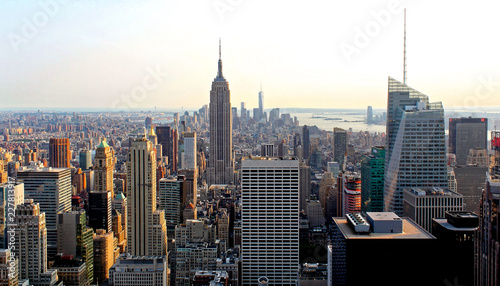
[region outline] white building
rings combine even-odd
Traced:
[[[257,285],[259,278],[266,277],[271,285],[295,285],[299,268],[299,161],[294,159],[285,160],[274,158],[267,159],[261,158],[243,160],[241,169],[242,211],[242,285]]]
[[[166,256],[133,256],[127,253],[123,253],[118,258],[114,265],[109,270],[109,279],[108,281],[109,285],[120,286],[150,285],[153,286],[165,286],[169,285],[169,271]]]
[[[184,135],[184,149],[183,156],[181,160],[181,169],[196,169],[197,167],[197,146],[196,141],[197,139],[196,132],[184,132],[183,137]]]

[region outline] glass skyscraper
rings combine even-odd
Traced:
[[[361,164],[361,208],[362,212],[382,212],[384,207],[384,183],[385,149],[383,146],[372,147],[370,155],[363,156]]]
[[[394,79],[389,77],[388,86],[387,131],[387,144],[385,162],[384,198],[385,210],[394,212],[401,216],[403,212],[403,190],[412,187],[439,187],[444,188],[448,187],[447,177],[446,150],[444,126],[444,110],[441,102],[429,103],[429,97]]]

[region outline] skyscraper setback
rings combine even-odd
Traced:
[[[441,102],[429,103],[428,96],[394,79],[389,77],[388,85],[387,132],[387,144],[385,161],[384,206],[386,211],[392,211],[399,215],[403,215],[403,189],[417,187],[431,187],[448,188],[447,173],[445,136],[444,129],[444,111]]]
[[[210,94],[210,105],[209,109],[210,115],[210,153],[208,171],[209,176],[208,181],[209,184],[229,184],[233,182],[234,172],[234,165],[232,147],[232,124],[231,111],[230,92],[228,82],[223,76],[222,70],[221,47],[219,41],[219,51],[218,72],[216,77],[212,83],[212,88]]]

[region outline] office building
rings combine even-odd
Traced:
[[[217,234],[215,225],[210,225],[203,221],[192,219],[188,219],[185,224],[181,224],[176,226],[175,231],[175,240],[176,246],[182,246],[186,245],[190,243],[206,243],[213,244],[216,239],[216,234]]]
[[[241,118],[245,118],[247,117],[246,114],[247,116],[246,104],[245,102],[241,102],[240,116]]]
[[[309,160],[310,152],[310,140],[309,127],[306,125],[304,125],[302,129],[302,158],[307,162],[308,158]]]
[[[127,286],[142,285],[165,286],[169,286],[169,271],[166,256],[133,256],[127,253],[124,253],[119,256],[115,264],[109,269],[109,277],[108,284],[114,286]]]
[[[433,187],[448,188],[446,151],[444,127],[444,111],[441,102],[429,103],[429,97],[392,78],[389,78],[388,91],[387,127],[386,136],[387,143],[385,163],[384,198],[384,210],[392,211],[401,216],[403,212],[403,189],[415,187]]]
[[[85,264],[87,279],[88,283],[92,283],[94,280],[94,256],[93,233],[92,228],[87,227],[87,220],[86,213],[83,209],[78,211],[60,212],[57,215],[57,237],[58,241],[57,246],[57,253],[66,256],[80,257]]]
[[[172,150],[173,150],[172,143],[172,131],[170,126],[157,126],[156,128],[156,132],[158,144],[162,145],[162,156],[164,157],[168,157],[169,162],[173,161],[172,160],[173,155]]]
[[[88,170],[92,165],[92,155],[90,150],[81,150],[79,154],[79,165],[82,170]]]
[[[108,272],[111,267],[115,262],[115,249],[113,243],[114,238],[112,233],[107,232],[102,229],[97,229],[93,236],[94,258],[94,279],[98,285],[110,277]]]
[[[25,199],[30,199],[39,204],[40,212],[45,213],[47,233],[47,249],[49,258],[56,255],[57,247],[57,230],[56,217],[58,212],[67,212],[71,210],[71,173],[70,169],[56,168],[41,168],[34,165],[29,168],[24,168],[18,172],[18,183],[24,183]]]
[[[309,199],[311,186],[311,170],[309,166],[307,166],[304,162],[300,162],[302,163],[299,163],[299,177],[300,175],[299,184],[299,211],[306,210],[306,200]]]
[[[329,273],[328,285],[441,285],[437,275],[440,270],[434,260],[428,257],[434,257],[436,249],[436,238],[408,218],[401,218],[391,212],[367,212],[366,219],[357,214],[349,214],[342,218],[333,218],[334,225],[331,235],[331,244],[328,248]],[[422,266],[422,261],[425,261],[425,275],[417,275]]]
[[[384,208],[384,181],[385,151],[385,147],[381,146],[372,147],[370,154],[363,156],[361,164],[361,212],[382,212]]]
[[[71,152],[70,147],[70,143],[68,138],[64,138],[58,139],[54,138],[50,138],[49,145],[49,166],[53,168],[70,168]]]
[[[361,212],[361,178],[360,174],[352,172],[345,172],[342,177],[343,183],[342,181],[343,203],[343,209],[342,214],[344,215],[348,213],[356,213]]]
[[[449,152],[455,154],[457,165],[467,165],[467,157],[469,153],[469,150],[478,147],[481,149],[487,149],[487,138],[488,118],[479,118],[464,117],[460,118],[450,118],[449,125]]]
[[[88,194],[89,226],[92,227],[95,231],[98,229],[103,229],[107,232],[112,232],[112,217],[111,213],[112,209],[112,202],[111,191],[92,191]]]
[[[491,146],[495,153],[495,158],[489,173],[486,177],[485,189],[482,195],[480,206],[480,214],[479,227],[475,252],[476,261],[475,262],[475,281],[474,285],[483,286],[500,284],[500,276],[497,274],[500,273],[500,228],[497,226],[500,225],[500,132],[493,131],[491,138]]]
[[[273,157],[274,155],[274,144],[261,144],[261,157]]]
[[[11,286],[18,286],[18,279],[19,281],[18,273],[18,269],[16,266],[18,262],[16,257],[11,259],[11,250],[2,248],[0,251],[0,285]],[[13,268],[11,265],[11,262],[15,264]]]
[[[229,243],[229,228],[230,220],[228,210],[225,208],[220,208],[217,217],[217,238],[221,241],[225,241],[223,242]]]
[[[242,226],[242,285],[256,285],[259,278],[266,277],[271,285],[288,285],[295,284],[297,278],[299,266],[299,161],[294,159],[284,160],[274,158],[264,159],[258,158],[242,160],[241,175],[242,212],[241,210]]]
[[[341,167],[344,163],[344,158],[347,151],[347,133],[344,129],[335,127],[333,131],[333,137],[334,145],[333,143],[334,153],[334,158],[333,158],[335,162],[339,162],[339,163]]]
[[[124,253],[126,249],[126,245],[127,245],[125,237],[126,229],[123,228],[123,224],[122,222],[123,218],[122,214],[115,209],[112,209],[112,231],[114,236],[116,240],[117,246],[119,249],[120,253]]]
[[[183,246],[177,247],[176,256],[175,285],[178,286],[190,285],[193,280],[195,273],[200,270],[207,271],[216,271],[217,255],[217,247],[214,245],[199,243],[190,243]]]
[[[105,139],[103,139],[96,149],[96,153],[94,161],[94,186],[93,190],[98,191],[111,191],[111,199],[114,198],[113,177],[113,173],[115,166],[116,161],[113,150],[107,143]]]
[[[91,284],[88,280],[87,270],[86,263],[82,260],[78,258],[73,258],[73,256],[58,256],[54,262],[51,267],[51,269],[56,269],[57,271],[58,280],[63,282],[65,286],[88,286]]]
[[[119,192],[115,197],[112,202],[112,208],[121,214],[122,220],[121,219],[122,227],[123,231],[124,229],[124,239],[126,242],[127,238],[127,234],[128,228],[127,229],[128,224],[127,207],[127,199],[123,193]]]
[[[183,158],[181,164],[181,169],[197,169],[197,139],[196,132],[184,132],[183,137],[184,135],[184,147]]]
[[[433,187],[435,188],[413,188],[405,189],[403,194],[404,202],[404,208],[403,215],[412,219],[423,228],[430,232],[432,229],[432,219],[437,218],[444,218],[447,211],[463,211],[463,196],[449,190]]]
[[[13,183],[12,181],[8,181],[8,182],[0,184],[0,249],[4,249],[8,248],[8,242],[5,240],[6,236],[7,226],[9,217],[14,217],[12,212],[9,216],[8,212],[9,207],[14,208],[24,203],[24,184],[20,183]]]
[[[440,266],[440,274],[442,277],[441,281],[449,281],[455,283],[455,285],[474,285],[474,260],[475,262],[474,252],[475,234],[478,229],[479,221],[479,217],[475,213],[469,212],[446,212],[445,218],[436,218],[432,220],[432,233],[437,239],[438,245],[438,252],[432,257],[435,259],[442,259]]]
[[[463,196],[464,207],[464,211],[475,212],[473,213],[480,214],[480,202],[482,195],[483,189],[485,188],[486,174],[488,171],[488,166],[468,165],[459,165],[452,168],[455,174],[457,186],[457,192]]]
[[[234,165],[232,143],[232,126],[231,109],[230,92],[228,82],[223,76],[222,70],[221,49],[219,42],[219,53],[218,72],[216,77],[212,83],[212,87],[210,93],[210,104],[209,108],[210,116],[210,140],[209,151],[210,153],[208,170],[208,179],[207,181],[209,185],[216,184],[231,184],[234,180]]]
[[[371,124],[373,121],[373,110],[372,106],[368,106],[367,111],[367,118],[366,122],[369,124]]]
[[[27,199],[23,204],[18,206],[15,211],[14,223],[16,227],[12,229],[15,238],[12,252],[18,260],[19,280],[26,279],[37,281],[41,278],[41,274],[47,272],[47,241],[46,214],[41,211],[39,204],[34,203],[32,199]],[[9,232],[9,237],[13,235]]]
[[[169,176],[169,177],[160,179],[159,183],[158,192],[158,205],[159,209],[164,211],[165,218],[168,232],[172,234],[175,229],[175,226],[181,223],[182,208],[183,184],[184,180],[180,180],[174,176]]]
[[[127,162],[127,233],[127,251],[133,255],[156,255],[157,248],[162,250],[161,255],[166,255],[166,244],[154,245],[153,240],[158,241],[154,236],[157,226],[153,225],[154,221],[166,223],[157,218],[158,215],[164,216],[163,211],[156,211],[156,190],[156,155],[151,142],[144,137],[137,138],[133,141],[129,151],[129,158]],[[164,239],[159,239],[166,242],[166,226],[165,228]],[[164,226],[159,226],[161,230]]]
[[[469,150],[469,154],[467,157],[467,161],[466,165],[477,165],[483,167],[489,167],[490,162],[489,161],[490,157],[489,159],[488,150],[486,149],[474,148]]]
[[[261,86],[261,89],[258,94],[258,98],[259,106],[258,108],[259,112],[259,117],[262,118],[263,118],[264,114],[264,94]]]
[[[182,197],[181,205],[182,207],[186,206],[190,203],[197,204],[197,187],[198,169],[181,169],[178,173],[178,177],[179,179],[183,178]]]

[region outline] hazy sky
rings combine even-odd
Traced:
[[[222,55],[225,78],[229,81],[232,105],[239,107],[244,100],[249,108],[257,107],[259,90],[262,82],[265,99],[264,107],[364,108],[368,105],[386,107],[388,75],[402,81],[403,59],[403,7],[407,7],[407,41],[408,85],[429,95],[431,101],[443,101],[445,107],[500,106],[500,72],[499,1],[321,1],[202,0],[196,1],[114,1],[52,0],[30,1],[0,1],[0,95],[3,107],[99,107],[120,109],[153,107],[164,108],[198,108],[208,103],[211,83],[217,72],[218,40],[222,37]]]

